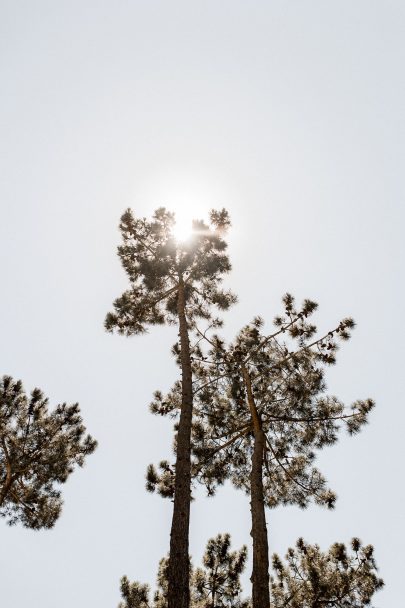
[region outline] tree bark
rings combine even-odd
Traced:
[[[251,579],[252,585],[252,596],[253,608],[269,608],[270,604],[269,583],[269,557],[267,528],[265,516],[263,485],[262,472],[265,444],[265,438],[264,433],[261,429],[254,432],[254,448],[251,473],[251,506],[252,526],[251,535],[253,539],[253,566]]]
[[[247,368],[243,366],[242,371],[245,383],[249,408],[252,416],[254,435],[254,447],[250,480],[252,529],[251,534],[253,541],[253,565],[251,578],[252,586],[252,608],[270,608],[269,575],[269,556],[267,528],[265,514],[263,483],[263,466],[265,446],[265,437],[255,403],[252,391],[250,377]]]
[[[217,591],[216,586],[217,572],[218,568],[215,568],[214,574],[213,577],[212,597],[212,608],[215,608],[216,604],[216,593]]]
[[[174,502],[170,541],[170,550],[168,576],[168,608],[189,608],[190,599],[189,582],[189,529],[191,494],[191,433],[193,402],[192,383],[192,374],[188,328],[185,310],[185,303],[184,282],[180,278],[178,293],[178,311],[181,357],[182,393],[182,404],[177,435],[177,453],[175,469],[175,485]]]
[[[3,487],[0,493],[0,507],[2,506],[7,496],[13,482],[12,475],[12,471],[9,454],[6,443],[4,437],[1,437],[1,443],[5,454],[6,464],[6,475]]]

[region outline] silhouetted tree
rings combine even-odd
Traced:
[[[344,544],[336,543],[326,552],[322,552],[318,545],[310,545],[301,539],[298,540],[294,549],[290,548],[286,555],[286,565],[281,561],[277,554],[273,555],[273,567],[275,574],[271,581],[272,608],[363,608],[370,605],[372,597],[376,591],[383,587],[383,580],[377,576],[377,570],[373,555],[373,547],[369,545],[364,547],[358,539],[354,538],[351,544],[352,553],[349,553]]]
[[[199,318],[207,320],[214,326],[220,326],[219,320],[212,317],[212,305],[224,311],[236,300],[234,295],[219,288],[223,277],[231,268],[223,235],[230,223],[227,211],[211,211],[209,225],[200,220],[193,222],[191,236],[183,242],[176,241],[173,235],[174,215],[162,208],[156,211],[151,221],[144,218],[136,219],[129,209],[122,216],[120,226],[123,242],[117,251],[130,283],[129,289],[114,302],[114,312],[107,315],[105,325],[108,331],[116,330],[120,333],[128,336],[145,332],[150,325],[177,324],[180,338],[174,349],[181,368],[181,400],[180,415],[177,430],[176,470],[173,515],[170,542],[168,601],[169,608],[189,608],[189,579],[188,570],[190,505],[191,495],[191,469],[190,442],[193,408],[193,376],[190,351],[190,332]]]
[[[202,348],[193,354],[195,417],[193,428],[194,476],[207,487],[210,494],[227,479],[250,495],[251,503],[253,548],[252,597],[254,608],[269,608],[269,563],[265,505],[272,508],[280,504],[296,504],[304,508],[311,500],[332,508],[335,501],[335,494],[326,487],[325,479],[313,465],[315,457],[314,449],[336,443],[338,429],[343,423],[351,434],[359,431],[373,405],[372,400],[356,401],[348,411],[336,397],[324,395],[324,366],[334,364],[338,339],[347,340],[354,322],[345,318],[336,328],[319,338],[315,338],[316,327],[306,321],[316,308],[316,304],[306,299],[300,311],[296,309],[292,295],[284,298],[285,314],[275,319],[276,331],[268,337],[261,333],[263,321],[258,318],[240,332],[235,341],[227,347],[219,337],[209,338],[209,351],[205,354]],[[164,496],[169,496],[173,486],[171,465],[162,462],[160,474],[151,466],[148,471],[148,490],[156,489]],[[156,413],[176,415],[179,401],[178,388],[176,384],[166,398],[157,393],[151,409]],[[284,335],[288,338],[287,342],[280,340]]]
[[[10,525],[19,522],[24,526],[32,529],[51,528],[59,516],[62,504],[61,493],[57,486],[65,482],[76,466],[82,466],[86,456],[93,452],[97,444],[90,434],[86,436],[78,404],[71,405],[61,404],[52,411],[48,412],[48,402],[40,389],[35,388],[29,397],[24,391],[21,381],[16,381],[5,375],[0,382],[0,516],[7,518]]]

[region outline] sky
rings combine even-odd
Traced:
[[[224,333],[229,339],[255,315],[262,315],[269,329],[285,292],[320,303],[316,319],[321,331],[334,327],[342,317],[353,315],[358,326],[327,376],[329,391],[348,402],[372,396],[377,404],[367,427],[359,434],[321,452],[318,463],[338,497],[336,509],[282,507],[267,512],[270,549],[283,555],[299,536],[326,549],[334,541],[348,542],[354,535],[373,545],[386,588],[376,595],[375,606],[399,606],[403,597],[404,499],[404,325],[403,321],[404,207],[405,8],[401,0],[190,1],[0,0],[0,139],[1,373],[21,378],[27,391],[41,387],[52,405],[79,402],[87,429],[99,442],[99,448],[63,487],[64,510],[53,530],[35,532],[1,523],[1,603],[3,607],[114,608],[119,602],[119,578],[124,575],[153,585],[159,559],[167,553],[172,503],[144,491],[145,466],[171,456],[172,428],[170,421],[152,417],[147,408],[155,389],[168,389],[179,374],[169,353],[177,335],[173,328],[156,328],[143,337],[127,338],[106,334],[103,319],[127,284],[117,256],[119,215],[130,206],[138,216],[148,216],[162,204],[182,216],[207,217],[208,209],[226,207],[233,218],[228,247],[234,269],[225,283],[238,294],[239,303],[226,314]],[[191,547],[194,563],[199,564],[207,539],[229,530],[235,549],[250,542],[249,499],[228,485],[213,499],[198,490],[192,508]],[[243,581],[249,594],[250,563]]]

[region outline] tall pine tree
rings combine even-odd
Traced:
[[[10,525],[20,522],[24,526],[32,529],[51,528],[59,516],[62,505],[61,491],[57,487],[65,482],[76,466],[83,466],[85,457],[93,452],[97,443],[90,435],[86,435],[78,405],[59,404],[53,411],[48,411],[48,401],[39,388],[34,389],[29,397],[25,394],[21,381],[14,380],[9,376],[4,376],[0,382],[0,516],[7,518]]]
[[[250,496],[251,504],[253,549],[252,598],[254,608],[269,608],[269,560],[265,506],[272,508],[280,504],[296,504],[305,508],[311,500],[333,508],[336,495],[326,487],[325,479],[313,465],[315,457],[314,450],[336,442],[338,429],[343,423],[351,434],[359,431],[373,405],[372,400],[356,401],[348,411],[336,397],[324,395],[324,366],[334,364],[338,339],[348,339],[354,321],[345,318],[336,328],[319,338],[315,337],[316,327],[306,320],[316,309],[315,303],[307,300],[298,311],[292,297],[288,295],[284,297],[285,314],[275,320],[278,329],[268,337],[261,333],[262,321],[257,319],[241,331],[234,342],[228,346],[218,337],[209,340],[209,352],[193,352],[193,369],[197,379],[194,390],[196,415],[193,427],[194,476],[206,485],[209,493],[213,494],[217,485],[230,478],[236,487],[244,489]],[[161,472],[157,473],[152,466],[148,471],[148,489],[157,488],[162,495],[169,496],[173,486],[173,476],[169,463],[161,463]],[[157,392],[152,408],[155,413],[176,415],[179,399],[177,385],[165,398]]]
[[[193,410],[193,374],[190,351],[190,332],[194,327],[197,319],[205,319],[215,326],[221,324],[212,315],[212,306],[225,310],[236,300],[234,295],[221,289],[222,278],[231,268],[226,251],[227,245],[223,236],[230,223],[226,210],[211,211],[209,225],[200,220],[193,222],[191,236],[181,243],[173,237],[174,214],[162,208],[156,211],[151,221],[144,218],[135,218],[129,209],[121,218],[120,229],[123,241],[118,253],[129,280],[129,288],[114,303],[114,312],[107,314],[105,326],[108,331],[116,331],[127,336],[144,333],[150,325],[176,324],[179,332],[179,342],[176,348],[181,369],[181,404],[177,435],[176,470],[173,514],[170,541],[168,596],[168,608],[189,608],[189,577],[188,566],[191,487],[191,448],[190,444]]]

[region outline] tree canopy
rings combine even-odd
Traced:
[[[299,538],[294,548],[289,548],[283,561],[276,553],[272,558],[272,571],[270,579],[270,608],[365,608],[370,605],[374,595],[385,584],[379,576],[372,545],[364,546],[359,539],[353,538],[349,548],[344,543],[334,543],[327,551],[322,551],[318,545],[312,545]],[[246,567],[247,551],[245,546],[236,551],[230,551],[230,534],[219,534],[207,542],[202,567],[193,569],[190,562],[191,584],[191,608],[252,608],[252,600],[248,598],[243,599],[240,577]],[[138,582],[130,582],[125,575],[121,580],[121,601],[118,608],[167,608],[167,593],[168,585],[167,576],[168,558],[163,558],[159,565],[156,590],[151,601],[149,586]]]
[[[33,529],[51,528],[60,515],[62,504],[62,499],[59,485],[64,483],[77,466],[82,467],[86,457],[95,450],[97,443],[90,435],[86,435],[78,404],[69,405],[65,403],[57,405],[53,411],[48,411],[48,401],[40,389],[35,388],[29,396],[25,393],[21,382],[5,375],[0,382],[0,516],[6,518],[11,525],[19,522],[25,527]]]
[[[282,504],[295,504],[305,508],[311,499],[332,508],[337,497],[326,485],[324,477],[314,466],[315,450],[335,443],[338,439],[338,432],[343,427],[351,434],[357,433],[366,422],[374,403],[371,399],[359,399],[347,407],[335,395],[326,395],[325,368],[335,363],[339,340],[347,340],[354,325],[353,319],[343,319],[336,327],[320,337],[315,337],[317,327],[306,319],[316,310],[317,305],[307,299],[298,310],[291,295],[284,297],[285,314],[275,318],[276,331],[269,335],[262,334],[263,319],[257,318],[243,329],[228,347],[218,336],[213,339],[207,356],[196,362],[196,375],[201,380],[195,389],[195,422],[193,428],[194,452],[197,457],[195,468],[196,474],[212,494],[215,490],[215,486],[228,478],[238,487],[249,492],[251,465],[255,438],[254,434],[255,422],[265,434],[263,477],[265,503],[270,508]]]
[[[229,291],[222,290],[220,286],[224,275],[232,269],[226,251],[227,245],[223,236],[230,224],[229,216],[225,209],[210,211],[210,220],[208,224],[201,220],[193,220],[190,237],[184,241],[178,241],[174,236],[175,215],[164,208],[158,208],[150,221],[145,218],[136,218],[129,208],[121,217],[120,228],[122,243],[118,248],[118,254],[131,286],[114,303],[114,311],[107,314],[105,322],[105,328],[128,336],[146,332],[149,325],[178,324],[178,291],[180,283],[184,283],[185,311],[189,327],[196,318],[211,319],[211,305],[225,311],[237,298]]]
[[[322,552],[318,545],[310,545],[302,539],[298,540],[295,548],[289,548],[284,563],[276,553],[273,557],[273,567],[274,575],[271,580],[271,586],[272,608],[316,608],[326,606],[333,608],[364,608],[370,605],[374,593],[383,587],[384,583],[382,579],[378,577],[376,564],[374,558],[374,550],[371,545],[363,546],[359,539],[355,538],[351,541],[351,551],[342,543],[334,543],[327,552]]]

